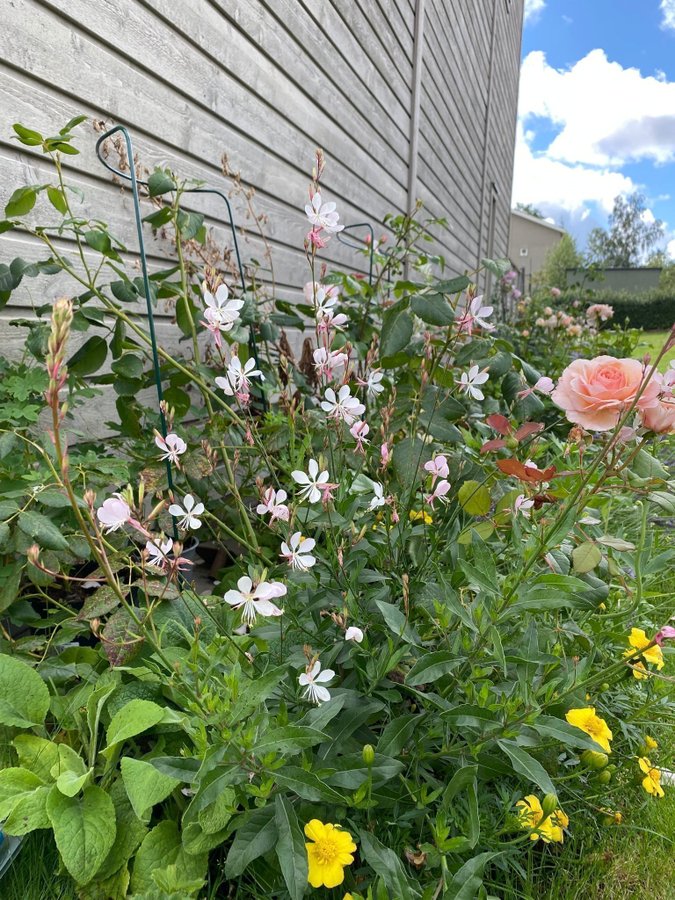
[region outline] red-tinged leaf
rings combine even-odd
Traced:
[[[513,430],[511,423],[502,414],[494,414],[487,417],[486,422],[489,426],[504,436],[511,434]]]
[[[513,437],[519,442],[530,436],[543,430],[545,426],[544,423],[526,422],[518,428]]]
[[[504,460],[497,460],[497,465],[500,470],[508,475],[515,476],[524,483],[533,484],[552,480],[555,477],[556,469],[552,466],[544,470],[540,470],[530,466],[526,466],[515,458]]]
[[[506,441],[503,439],[494,439],[488,441],[481,446],[480,451],[481,453],[485,453],[502,449],[506,447]]]
[[[138,634],[139,628],[125,609],[120,609],[111,616],[100,635],[106,655],[111,666],[123,665],[128,663],[140,650],[144,639]]]
[[[537,510],[541,508],[544,504],[549,503],[556,503],[558,499],[554,496],[548,493],[543,494],[539,494],[534,496],[534,508]]]

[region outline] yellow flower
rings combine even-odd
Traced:
[[[410,510],[409,515],[410,521],[422,521],[426,524],[429,525],[433,523],[433,519],[431,515],[424,510]]]
[[[664,661],[661,647],[657,644],[650,646],[653,642],[648,638],[644,630],[637,628],[632,628],[629,638],[629,648],[624,652],[624,656],[627,657],[633,656],[636,650],[642,651],[641,656],[647,662],[656,666],[658,671],[664,667]],[[639,679],[647,677],[647,673],[644,664],[637,662],[633,670],[634,676]]]
[[[634,678],[641,680],[649,678],[651,675],[642,661],[638,661],[632,664],[633,668],[632,670]],[[630,652],[628,650],[628,655]]]
[[[317,819],[312,819],[304,828],[305,835],[312,843],[305,843],[308,856],[308,880],[311,885],[316,888],[323,886],[332,888],[342,884],[344,877],[344,868],[354,861],[352,854],[357,848],[350,833],[342,830],[339,825],[325,824]]]
[[[642,786],[648,794],[658,797],[664,797],[664,791],[660,784],[661,776],[661,770],[652,767],[650,760],[644,756],[638,759],[639,766],[642,772],[645,773],[645,777],[642,781]]]
[[[647,734],[644,738],[645,745],[649,751],[658,748],[658,743],[655,739],[648,735]]]
[[[591,737],[607,753],[611,752],[610,742],[614,736],[604,720],[596,715],[594,706],[585,708],[577,708],[569,710],[566,715],[567,722],[583,731]]]
[[[534,795],[529,795],[515,805],[520,808],[518,814],[522,828],[532,830],[531,840],[535,841],[540,838],[546,843],[557,842],[562,843],[564,839],[563,829],[569,825],[569,817],[559,808],[555,809],[549,816],[545,817],[540,800]]]

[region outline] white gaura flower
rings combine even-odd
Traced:
[[[262,502],[257,506],[256,510],[259,515],[263,515],[270,514],[270,524],[277,519],[284,521],[289,521],[289,507],[283,503],[287,498],[287,493],[283,490],[276,491],[271,487],[266,489],[263,495]]]
[[[378,394],[382,393],[384,390],[384,385],[381,384],[384,376],[382,372],[374,371],[368,374],[366,379],[364,380],[359,379],[358,384],[366,387],[367,396],[372,399],[376,398]]]
[[[471,398],[478,400],[484,400],[484,395],[479,386],[484,384],[488,381],[489,377],[488,373],[484,371],[480,371],[478,365],[473,365],[468,372],[461,373],[460,382],[460,389],[468,393]]]
[[[146,541],[145,549],[147,556],[147,560],[148,564],[159,568],[163,568],[167,560],[167,556],[171,551],[173,547],[173,541],[170,537],[163,541],[161,537]]]
[[[104,528],[104,533],[110,533],[119,529],[131,518],[131,511],[128,504],[118,492],[110,498],[106,499],[97,511],[97,517],[99,522]]]
[[[290,566],[297,570],[306,571],[315,565],[316,560],[312,553],[316,543],[314,539],[310,538],[304,538],[299,530],[293,534],[289,540],[289,543],[282,542],[281,547],[281,556],[285,558]]]
[[[528,499],[522,494],[516,497],[514,504],[514,513],[523,515],[524,517],[529,518],[531,509],[534,507],[535,499]]]
[[[210,308],[219,310],[224,309],[227,305],[229,297],[229,291],[227,285],[221,284],[216,290],[215,295],[209,292],[205,285],[203,288],[204,301],[207,307]]]
[[[305,287],[305,296],[314,306],[316,319],[320,329],[325,331],[331,328],[339,328],[348,322],[348,317],[344,314],[337,312],[336,306],[339,294],[338,286],[325,286],[318,284],[314,285],[310,282]]]
[[[225,333],[231,330],[239,317],[240,311],[245,301],[232,298],[228,299],[228,290],[226,285],[221,285],[217,290],[215,296],[205,290],[204,297],[206,306],[203,323],[209,331],[213,333],[217,347],[221,347],[221,332]]]
[[[249,358],[246,362],[243,367],[238,356],[234,354],[229,363],[224,377],[220,376],[215,378],[216,385],[220,388],[229,396],[233,396],[241,394],[248,394],[250,386],[250,379],[256,377],[264,382],[264,376],[261,371],[255,368],[255,359]]]
[[[329,479],[329,474],[327,470],[319,472],[319,463],[314,459],[310,459],[308,466],[308,474],[299,470],[294,470],[291,474],[294,481],[303,487],[297,496],[301,499],[307,499],[311,503],[316,503],[322,498],[322,491],[321,486],[327,484]]]
[[[360,644],[363,640],[364,635],[363,631],[359,628],[355,626],[351,626],[346,629],[345,636],[345,640],[349,641],[353,641]]]
[[[447,462],[447,458],[443,455],[438,454],[434,459],[429,461],[424,464],[424,469],[432,475],[432,488],[437,478],[447,478],[449,474],[449,468]]]
[[[179,463],[178,457],[186,452],[187,446],[184,440],[174,433],[168,433],[165,438],[158,434],[155,437],[155,443],[159,449],[163,451],[162,460],[168,460],[175,464]]]
[[[320,192],[316,191],[313,196],[310,203],[305,205],[305,211],[309,221],[312,226],[317,229],[322,229],[332,234],[342,231],[345,226],[339,225],[339,215],[336,210],[336,204],[333,202],[323,202]]]
[[[337,396],[332,388],[325,389],[325,400],[321,402],[321,408],[327,413],[328,417],[343,420],[346,424],[350,425],[361,415],[365,412],[365,406],[359,402],[356,397],[351,396],[351,391],[349,385],[343,385],[339,390]]]
[[[237,590],[228,590],[224,596],[224,600],[234,608],[242,610],[242,620],[245,624],[250,626],[254,624],[257,614],[266,617],[283,615],[283,610],[270,601],[285,595],[287,591],[286,586],[280,582],[259,582],[254,589],[252,580],[247,576],[242,576],[237,583]]]
[[[183,500],[184,508],[176,503],[172,504],[169,508],[169,514],[180,519],[178,524],[180,528],[185,530],[189,529],[198,530],[201,526],[201,520],[197,517],[205,512],[205,508],[204,504],[200,502],[196,502],[194,497],[190,494],[186,494]]]
[[[329,379],[333,377],[334,371],[341,366],[346,366],[348,362],[348,355],[342,352],[326,350],[323,346],[313,351],[314,366],[319,376],[324,376]]]
[[[335,671],[328,669],[321,671],[321,663],[317,660],[310,669],[308,665],[306,672],[300,674],[298,681],[301,687],[306,687],[303,695],[305,698],[318,705],[323,702],[330,700],[330,692],[320,683],[325,683],[331,681],[335,676]]]
[[[385,505],[386,501],[383,495],[383,485],[380,483],[373,483],[373,490],[374,496],[371,500],[368,509],[372,511]]]
[[[479,295],[471,300],[463,309],[456,322],[458,328],[460,332],[464,332],[470,335],[476,325],[487,331],[492,331],[495,327],[486,321],[493,313],[493,306],[483,305],[483,296]]]

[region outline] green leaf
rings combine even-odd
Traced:
[[[13,745],[16,751],[20,765],[34,773],[44,782],[52,781],[51,769],[59,761],[59,746],[66,746],[57,744],[52,741],[29,734],[18,734],[13,741]]]
[[[390,357],[407,347],[413,332],[413,321],[406,309],[406,304],[399,303],[385,312],[383,316],[380,343],[380,357]]]
[[[466,289],[471,284],[471,280],[467,276],[463,275],[449,280],[437,282],[434,286],[436,291],[444,294],[453,295],[457,294]]]
[[[208,853],[195,854],[187,854],[182,847],[181,838],[177,823],[171,820],[166,820],[161,822],[146,835],[136,854],[131,882],[131,893],[155,897],[156,885],[153,875],[175,866],[176,871],[181,873],[181,879],[199,881],[204,879],[208,860]]]
[[[574,549],[572,553],[573,568],[576,573],[583,574],[592,571],[602,560],[602,553],[597,544],[589,541],[583,543]]]
[[[47,799],[52,789],[51,785],[44,785],[36,788],[31,792],[25,794],[20,798],[2,824],[2,831],[7,835],[21,836],[38,829],[47,829],[51,827],[46,807]]]
[[[68,210],[67,202],[63,192],[61,189],[54,186],[49,186],[47,189],[47,193],[49,200],[54,208],[64,216]]]
[[[514,771],[523,776],[536,785],[546,794],[558,794],[547,772],[539,762],[514,742],[500,739],[497,744],[510,759]]]
[[[107,729],[107,749],[113,746],[139,734],[160,723],[164,717],[165,710],[157,704],[151,701],[140,699],[133,699],[115,713]]]
[[[25,215],[31,211],[35,205],[37,197],[37,192],[35,187],[28,185],[17,189],[14,191],[5,207],[5,215],[8,217],[20,217]]]
[[[290,754],[315,745],[327,740],[328,736],[319,730],[305,726],[290,725],[266,731],[256,744],[254,750],[255,754],[259,757],[271,752],[275,752],[281,755]]]
[[[82,774],[78,775],[74,771],[68,770],[59,775],[56,781],[56,787],[61,793],[68,797],[74,797],[87,784],[91,777],[93,770],[90,769]]]
[[[274,779],[279,786],[291,791],[304,800],[317,803],[322,802],[341,804],[345,802],[341,794],[326,784],[312,772],[295,766],[284,766],[283,768],[274,772]]]
[[[106,256],[116,255],[112,247],[112,242],[109,234],[105,231],[96,229],[84,232],[83,236],[88,246]]]
[[[491,505],[491,499],[489,490],[486,485],[473,480],[470,480],[463,483],[459,489],[458,494],[458,499],[461,506],[469,515],[484,516],[489,513]]]
[[[132,379],[140,379],[143,373],[144,367],[144,362],[142,358],[132,353],[124,353],[120,358],[115,360],[111,365],[111,370],[118,375]]]
[[[114,805],[109,795],[98,786],[89,785],[79,797],[67,797],[53,787],[47,799],[47,812],[54,831],[54,837],[63,862],[69,873],[78,884],[85,884],[93,878],[105,859],[115,840],[116,832]]]
[[[36,725],[43,725],[50,703],[49,692],[41,677],[33,668],[23,661],[3,654],[0,658],[0,724],[22,728],[29,728]]]
[[[175,190],[176,186],[173,180],[167,172],[160,170],[156,170],[149,176],[148,183],[149,194],[152,198]]]
[[[450,651],[441,650],[429,653],[419,659],[408,673],[405,680],[407,684],[414,686],[433,682],[447,674],[460,665],[462,660],[457,654]]]
[[[115,808],[116,824],[116,834],[115,841],[96,877],[96,883],[111,877],[122,867],[128,873],[126,866],[127,861],[131,858],[148,832],[145,826],[135,814],[127,797],[122,781],[118,778],[113,783],[110,790],[110,794]],[[126,890],[127,884],[124,890],[116,900],[126,900],[127,894]],[[103,900],[102,896],[90,900]],[[106,895],[105,900],[110,900]]]
[[[236,827],[234,840],[228,853],[223,872],[228,879],[238,878],[245,870],[249,863],[272,850],[276,845],[278,837],[274,805],[270,804],[245,815],[237,820],[240,824]]]
[[[398,756],[408,742],[417,727],[421,724],[423,717],[418,715],[410,714],[405,714],[392,720],[384,729],[378,741],[376,748],[378,752],[384,755],[394,757]]]
[[[38,544],[41,549],[68,550],[68,542],[59,527],[46,516],[33,510],[26,510],[18,515],[18,526],[24,533]]]
[[[32,796],[33,792],[43,785],[43,781],[36,774],[22,767],[8,767],[0,771],[0,822],[8,815],[20,801],[28,796]]]
[[[122,777],[127,794],[134,810],[138,818],[143,821],[149,821],[151,812],[153,807],[167,798],[182,781],[162,773],[149,762],[144,760],[126,757],[121,760],[120,766]]]
[[[19,123],[14,123],[12,127],[14,131],[18,136],[21,143],[28,146],[37,146],[43,143],[43,137],[39,132],[27,128]]]
[[[275,820],[278,836],[275,848],[279,863],[286,886],[292,900],[301,900],[307,887],[308,873],[308,863],[303,834],[298,823],[297,817],[292,805],[287,798],[277,794],[275,798]]]
[[[434,294],[419,295],[412,298],[411,303],[412,312],[425,322],[425,323],[438,326],[449,326],[454,320],[454,313],[442,293],[432,293]]]
[[[67,362],[67,366],[69,371],[82,377],[92,374],[98,370],[104,363],[107,355],[107,344],[104,338],[100,336],[92,336],[75,352]]]
[[[412,900],[415,896],[408,882],[401,860],[395,852],[386,846],[374,835],[364,829],[360,834],[360,854],[383,881],[391,896],[399,900]]]
[[[441,713],[441,718],[458,728],[465,728],[467,727],[476,728],[482,731],[493,725],[498,724],[498,720],[495,712],[485,708],[469,704],[463,704]]]
[[[480,889],[483,883],[482,874],[487,862],[500,854],[493,852],[484,852],[465,862],[455,874],[443,895],[443,900],[474,900],[479,894]]]
[[[545,737],[552,738],[561,742],[566,746],[574,747],[580,749],[588,749],[598,752],[605,752],[603,748],[579,729],[563,720],[550,716],[541,715],[529,726]]]

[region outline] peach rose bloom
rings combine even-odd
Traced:
[[[613,429],[633,402],[642,384],[645,375],[642,363],[632,359],[618,359],[608,356],[601,356],[591,360],[576,359],[564,370],[556,387],[551,396],[554,402],[565,411],[568,420],[590,431],[607,431]],[[661,390],[660,378],[653,376],[637,402],[637,408],[642,411],[658,406],[658,396]]]
[[[671,433],[675,433],[675,397],[665,397],[660,400],[656,406],[645,409],[642,414],[642,421],[644,426],[653,432],[662,434]]]

